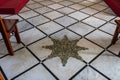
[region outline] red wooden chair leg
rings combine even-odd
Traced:
[[[18,30],[16,25],[15,27],[15,36],[18,43],[21,43],[20,34],[19,36]]]
[[[120,51],[118,55],[120,58]]]
[[[9,55],[14,55],[14,52],[10,41],[8,36],[4,34],[3,33],[3,38],[5,42],[5,44],[9,53],[11,54]]]
[[[115,44],[118,39],[118,37],[119,31],[118,33],[119,26],[117,26],[117,27],[114,34],[111,44]]]

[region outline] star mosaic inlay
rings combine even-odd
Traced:
[[[51,56],[50,54],[47,58],[48,59],[55,57],[59,57],[60,58],[63,65],[64,67],[65,65],[66,64],[69,57],[74,57],[75,58],[83,61],[82,57],[78,55],[77,51],[78,52],[80,50],[87,50],[88,48],[77,46],[77,42],[80,40],[69,40],[67,36],[63,36],[65,37],[61,40],[59,40],[51,38],[52,42],[53,40],[53,45],[44,46],[42,47],[48,49],[52,50]]]

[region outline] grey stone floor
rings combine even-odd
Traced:
[[[18,18],[19,20],[18,27],[22,41],[22,43],[21,44],[17,44],[15,39],[14,36],[11,36],[11,39],[15,54],[14,56],[10,56],[7,51],[1,35],[0,36],[0,65],[5,74],[8,79],[9,80],[120,80],[120,59],[117,55],[120,50],[120,38],[115,45],[111,45],[111,41],[116,27],[116,25],[114,22],[115,19],[119,19],[105,3],[101,0],[30,0],[26,6],[22,9],[18,15],[2,15],[0,14],[3,18]],[[84,62],[76,59],[77,58],[71,57],[69,58],[67,62],[66,66],[63,66],[59,57],[57,57],[50,59],[46,60],[47,56],[51,54],[52,51],[48,49],[42,48],[42,46],[50,45],[54,44],[53,43],[50,38],[62,39],[64,35],[67,35],[69,39],[73,40],[74,39],[79,39],[78,46],[82,46],[90,49],[83,51],[78,51],[79,56],[81,56],[84,60]]]

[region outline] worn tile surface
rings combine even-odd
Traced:
[[[27,4],[18,14],[14,15],[4,14],[0,14],[1,18],[10,19],[19,19],[19,21],[17,25],[21,39],[22,43],[18,44],[15,39],[14,34],[11,34],[11,36],[10,40],[12,44],[15,55],[13,56],[7,55],[9,54],[6,47],[1,34],[0,35],[0,65],[8,80],[119,80],[120,78],[120,59],[118,56],[118,54],[120,50],[120,34],[117,42],[113,45],[111,45],[111,41],[116,27],[116,23],[113,21],[120,18],[120,17],[116,16],[116,15],[103,0],[30,0]],[[75,44],[78,46],[88,48],[87,50],[80,50],[76,52],[78,56],[82,58],[82,60],[79,60],[73,57],[69,57],[65,66],[62,65],[60,57],[56,57],[48,59],[46,58],[53,53],[51,49],[45,48],[45,46],[49,46],[54,44],[51,38],[53,38],[59,40],[63,40],[63,39],[65,35],[67,36],[70,41],[77,40],[79,41]]]

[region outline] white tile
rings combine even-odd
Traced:
[[[107,79],[101,75],[96,71],[89,67],[87,67],[81,72],[73,79],[71,80],[109,80]]]
[[[89,6],[94,4],[96,4],[90,1],[84,1],[79,3],[86,6]]]
[[[43,46],[52,45],[53,45],[53,42],[50,40],[52,39],[46,38],[44,39],[43,39],[27,47],[41,60],[43,60],[49,56],[47,55],[50,55],[52,51],[48,49],[43,48]]]
[[[105,52],[95,60],[91,65],[101,72],[102,73],[104,74],[112,80],[118,80],[120,75],[120,59],[117,57],[108,52]]]
[[[34,4],[28,5],[26,6],[32,9],[38,8],[43,6],[38,3],[36,3]]]
[[[98,27],[99,27],[104,24],[106,23],[106,22],[97,18],[93,17],[90,17],[82,21],[85,23],[97,28]]]
[[[76,10],[66,7],[64,8],[62,8],[57,11],[60,11],[61,13],[68,14],[75,11]]]
[[[89,1],[97,3],[103,1],[101,0],[87,0]]]
[[[109,8],[103,11],[103,12],[116,16],[116,14],[111,10],[113,9]]]
[[[44,62],[47,67],[61,80],[69,80],[70,77],[71,79],[71,75],[72,76],[77,72],[83,67],[85,66],[85,63],[81,62],[81,61],[71,57],[68,59],[66,66],[62,66],[61,61],[59,57],[57,57],[47,60]]]
[[[78,21],[76,21],[76,20],[71,18],[67,16],[65,16],[63,17],[55,20],[55,21],[60,24],[66,27]]]
[[[68,38],[68,39],[72,40],[79,39],[82,37],[80,36],[79,36],[72,32],[68,30],[65,29],[61,31],[50,36],[55,39],[60,39],[60,40],[64,38],[65,34]]]
[[[0,57],[5,56],[3,55],[9,54],[9,53],[5,44],[3,40],[0,40],[0,47],[1,45],[0,50]],[[11,44],[14,51],[18,49],[23,47],[24,46],[20,43],[19,45],[17,42],[15,38],[15,37],[12,36],[11,39]]]
[[[25,7],[23,7],[20,11],[19,13],[25,12],[31,10],[29,8]]]
[[[62,0],[53,0],[51,1],[58,2],[64,1]]]
[[[6,17],[3,19],[18,19],[19,21],[24,20],[22,18],[17,15],[14,15]]]
[[[90,32],[91,31],[95,29],[83,23],[79,22],[80,23],[77,23],[69,27],[69,29],[70,29],[75,32],[83,36]]]
[[[97,4],[96,4],[91,6],[90,7],[100,11],[106,9],[108,7],[104,6]]]
[[[37,10],[37,12],[42,14],[53,10],[47,7],[42,7],[40,8],[34,9],[36,12]]]
[[[76,44],[79,46],[84,47],[89,49],[85,50],[78,51],[79,56],[81,56],[84,61],[88,62],[88,63],[92,60],[99,54],[104,50],[100,47],[96,45],[91,42],[89,42],[89,41],[85,39],[83,39],[79,40],[80,41]]]
[[[116,29],[116,25],[111,23],[108,23],[99,28],[102,30],[113,35],[114,35],[115,29]]]
[[[15,52],[15,55],[13,56],[7,56],[4,58],[0,59],[0,63],[2,68],[6,75],[8,79],[8,80],[12,80],[10,79],[12,78],[26,70],[34,65],[38,63],[37,59],[33,57],[33,56],[28,50],[24,48],[25,49],[18,50],[20,51]]]
[[[39,14],[35,12],[31,10],[32,11],[29,11],[22,13],[19,14],[20,16],[26,19],[32,17],[37,16]]]
[[[89,8],[85,8],[79,11],[85,12],[84,13],[92,15],[98,12],[98,11],[94,9],[87,7]]]
[[[75,9],[75,10],[79,10],[83,8],[85,8],[85,6],[78,4],[72,4],[74,5],[70,5],[69,7]]]
[[[28,22],[32,23],[35,27],[36,26],[44,23],[49,21],[50,20],[46,18],[40,15],[41,16],[38,16],[28,19]]]
[[[119,40],[117,40],[115,44],[108,48],[108,50],[109,50],[117,55],[118,55],[118,54],[120,51],[120,37]]]
[[[47,79],[51,80],[55,80],[55,78],[45,69],[42,65],[38,65],[29,71],[23,74],[14,80],[47,80]]]
[[[65,6],[68,6],[74,3],[71,2],[69,1],[64,0],[66,1],[58,2],[61,4]]]
[[[65,7],[59,4],[53,4],[51,5],[47,6],[53,9],[58,9],[62,7]]]
[[[47,6],[54,3],[53,1],[47,0],[42,0],[44,1],[40,2],[39,3]]]
[[[40,2],[45,0],[35,0],[33,1]]]
[[[117,17],[115,18],[109,22],[116,24],[115,20],[119,20],[120,18],[120,17]]]
[[[99,45],[105,48],[109,46],[111,44],[112,36],[105,33],[101,31],[97,30],[92,33],[86,36],[87,38]]]
[[[37,27],[44,32],[48,34],[54,33],[55,32],[63,28],[63,27],[52,21],[50,22],[49,22],[45,24],[38,26]]]
[[[76,2],[80,2],[84,0],[71,0],[69,1]]]
[[[104,20],[108,21],[116,17],[113,15],[102,12],[101,12],[99,13],[98,13],[95,15],[94,16]]]
[[[33,27],[33,26],[27,22],[26,21],[22,21],[18,23],[17,26],[19,32],[24,31],[28,29],[34,28]]]
[[[28,44],[33,42],[41,38],[45,37],[45,35],[41,32],[38,30],[34,28],[29,30],[28,30],[24,32],[20,33],[21,39],[23,43],[27,45]]]
[[[77,11],[78,12],[75,12],[68,15],[78,20],[81,20],[88,17],[90,15],[85,14],[81,12]]]
[[[36,3],[35,2],[31,0],[26,4],[28,5]]]
[[[45,16],[51,19],[54,19],[62,16],[64,15],[56,11],[54,11],[44,14]]]

